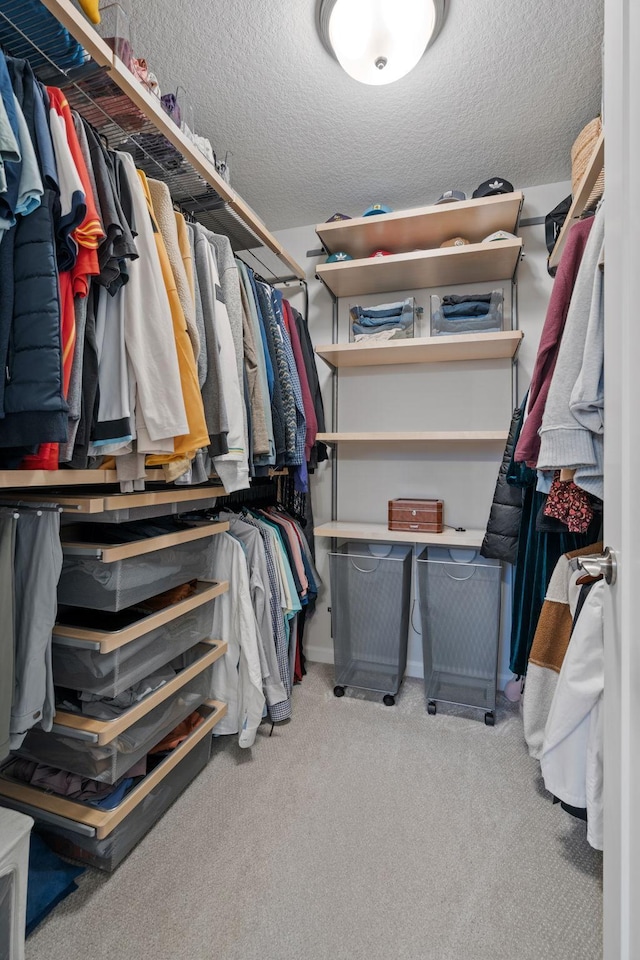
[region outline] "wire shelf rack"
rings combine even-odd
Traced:
[[[173,120],[144,103],[144,98],[155,99],[133,77],[109,49],[110,62],[100,64],[47,8],[56,4],[43,4],[38,0],[0,0],[0,43],[7,53],[30,62],[38,78],[45,84],[62,88],[72,109],[77,110],[105,139],[110,149],[124,150],[131,153],[137,166],[150,177],[164,181],[169,188],[174,203],[193,219],[215,232],[227,235],[234,251],[266,279],[272,282],[304,278],[303,270],[282,250],[275,238],[267,237],[267,242],[249,224],[258,221],[250,208],[229,189],[225,198],[196,168],[189,157],[164,134]],[[142,99],[143,109],[126,90],[133,85],[137,100]],[[199,166],[207,167],[207,160],[202,156]],[[240,208],[245,217],[234,210],[232,204]],[[94,42],[101,43],[97,33]],[[86,24],[85,32],[92,29]]]

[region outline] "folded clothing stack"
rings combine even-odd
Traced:
[[[488,293],[459,296],[454,295],[442,297],[431,296],[431,335],[501,331],[503,322],[503,291],[499,289]]]
[[[357,342],[373,337],[377,339],[399,339],[413,336],[414,328],[415,302],[414,297],[397,302],[377,305],[372,307],[352,306],[350,310],[353,338]]]

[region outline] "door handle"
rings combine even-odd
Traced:
[[[578,567],[593,577],[603,576],[607,585],[612,585],[616,582],[617,574],[617,559],[614,551],[610,547],[606,547],[601,555],[577,557]]]

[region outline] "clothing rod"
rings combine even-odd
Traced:
[[[519,227],[527,227],[544,224],[546,218],[543,216],[537,216],[539,217],[534,217],[522,219],[519,222]]]
[[[60,513],[64,512],[64,507],[58,504],[38,503],[31,503],[20,500],[16,501],[6,500],[0,500],[0,507],[37,511],[40,514],[44,512]]]

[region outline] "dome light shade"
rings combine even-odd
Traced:
[[[360,82],[372,85],[388,84],[402,78],[415,67],[441,27],[444,16],[444,0],[321,0],[318,10],[318,24],[322,41],[349,75]]]

